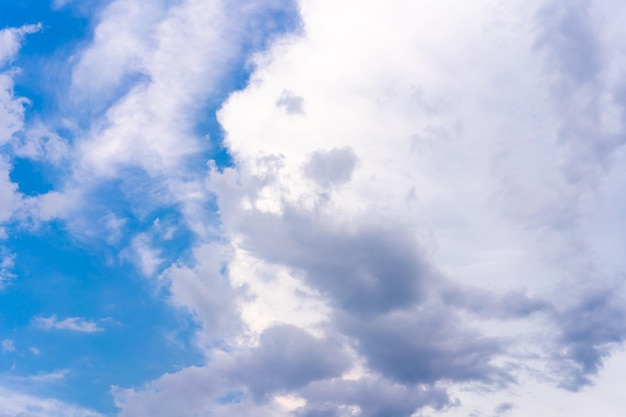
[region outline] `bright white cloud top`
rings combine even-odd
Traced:
[[[0,417],[94,416],[453,417],[621,415],[620,381],[626,368],[626,306],[623,270],[626,113],[625,32],[626,7],[616,1],[462,1],[194,0],[158,1],[116,0],[98,4],[54,0],[40,17],[6,7],[17,19],[0,32],[0,300],[3,306],[0,399]],[[76,25],[75,33],[54,32],[64,18]]]

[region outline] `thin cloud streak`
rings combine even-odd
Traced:
[[[104,328],[98,326],[96,322],[79,317],[70,317],[60,320],[59,320],[55,314],[49,317],[35,317],[34,324],[39,327],[46,330],[64,330],[85,333],[95,333],[104,331]]]

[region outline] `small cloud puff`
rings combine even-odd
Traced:
[[[70,317],[62,320],[58,320],[56,315],[53,315],[47,318],[45,317],[37,317],[34,321],[36,325],[44,329],[66,330],[87,333],[93,333],[103,331],[104,329],[98,326],[96,322],[83,319],[79,317]]]
[[[277,98],[276,105],[279,107],[284,107],[286,111],[289,115],[294,115],[298,114],[303,115],[304,113],[304,101],[303,97],[297,96],[292,92],[287,90],[283,90],[278,100]]]
[[[15,348],[13,340],[9,339],[5,339],[0,342],[0,346],[1,346],[3,352],[14,352],[15,350]]]
[[[346,183],[351,180],[354,169],[357,165],[358,159],[352,148],[347,147],[345,148],[337,148],[327,151],[320,150],[313,153],[310,159],[303,168],[305,176],[315,181],[322,186],[338,185]]]

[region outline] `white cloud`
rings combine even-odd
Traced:
[[[10,254],[9,255],[2,253],[0,253],[1,260],[0,265],[0,290],[7,284],[7,282],[12,279],[16,277],[12,270],[14,263],[15,256]]]
[[[106,180],[119,180],[133,200],[133,209],[139,211],[178,203],[189,227],[204,238],[217,235],[213,216],[206,209],[211,197],[203,185],[203,172],[199,172],[198,155],[209,150],[213,145],[205,133],[198,133],[198,120],[205,117],[205,109],[210,101],[223,94],[223,80],[231,78],[231,70],[243,60],[244,49],[261,42],[257,33],[241,26],[264,30],[277,24],[272,10],[281,10],[284,1],[260,3],[249,1],[235,5],[220,0],[202,1],[197,0],[144,2],[136,0],[117,0],[104,7],[97,17],[93,42],[77,53],[72,73],[72,84],[66,105],[87,118],[82,124],[89,127],[76,133],[71,177],[51,195],[41,197],[41,203],[36,206],[42,220],[65,218],[76,233],[90,232],[96,220],[84,218],[82,209],[90,200],[89,194]],[[23,149],[31,153],[37,150]]]
[[[17,69],[7,69],[7,65],[14,59],[20,49],[24,36],[40,30],[41,25],[30,25],[19,28],[0,29],[0,146],[5,145],[13,139],[14,135],[24,129],[24,120],[25,106],[29,100],[14,95],[14,78]],[[12,168],[9,160],[4,154],[0,156],[0,225],[8,220],[21,208],[23,201],[17,185],[11,181],[10,172]],[[0,272],[0,287],[9,275],[6,267],[1,267]],[[2,228],[2,236],[6,236],[6,230]]]
[[[14,153],[17,156],[33,159],[33,160],[46,161],[57,165],[69,159],[70,148],[66,140],[54,132],[50,132],[42,125],[38,125],[33,127],[29,127],[25,133],[23,142],[14,141],[13,145]]]
[[[131,245],[131,248],[133,255],[130,256],[145,276],[152,276],[156,273],[159,266],[163,261],[160,257],[159,251],[150,246],[149,236],[146,234],[140,234],[133,238]]]
[[[167,2],[154,2],[146,8],[145,2],[123,0],[115,2],[106,8],[96,29],[95,43],[83,53],[75,70],[73,82],[77,95],[91,93],[94,89],[113,90],[125,82],[125,76],[135,74],[146,81],[136,83],[107,110],[103,123],[95,123],[89,139],[81,144],[82,160],[77,177],[114,176],[120,167],[131,165],[141,166],[152,178],[164,174],[174,177],[186,174],[182,168],[186,158],[206,147],[194,133],[194,124],[202,109],[202,103],[215,93],[232,60],[240,54],[237,42],[242,34],[229,28],[227,23],[242,16],[219,1],[186,1],[168,8]]]
[[[77,208],[77,202],[78,198],[74,192],[68,192],[64,193],[56,191],[51,191],[38,196],[33,200],[34,204],[34,218],[43,221],[48,221],[59,218],[68,218]]]
[[[10,178],[10,165],[1,159],[0,160],[0,223],[7,221],[20,206],[21,202],[21,197],[18,191],[17,184],[13,183]]]
[[[307,36],[282,40],[268,53],[257,58],[258,67],[248,88],[233,95],[219,114],[238,168],[209,174],[209,188],[217,193],[226,233],[237,248],[249,254],[245,261],[235,257],[229,267],[251,284],[248,291],[262,293],[253,276],[261,265],[283,264],[296,280],[305,279],[328,297],[341,288],[327,286],[320,270],[338,280],[343,280],[333,249],[347,257],[355,255],[340,244],[343,236],[383,224],[403,230],[417,239],[416,258],[420,252],[438,273],[425,287],[435,295],[439,285],[465,285],[494,291],[498,300],[524,288],[533,297],[544,299],[559,313],[549,322],[529,316],[519,323],[484,321],[477,309],[457,327],[457,336],[468,323],[488,337],[506,337],[511,346],[502,360],[533,368],[568,388],[577,390],[597,372],[616,338],[621,343],[626,335],[620,322],[624,309],[617,306],[624,292],[611,276],[624,262],[597,264],[598,254],[587,237],[590,223],[598,222],[596,207],[611,196],[598,187],[621,160],[623,103],[615,98],[622,87],[614,84],[623,48],[601,34],[619,20],[600,6],[587,8],[550,2],[514,2],[504,6],[489,2],[371,2],[337,3],[301,2]],[[312,155],[324,155],[336,149],[352,149],[358,161],[338,191],[311,184]],[[283,91],[297,91],[307,109],[294,118],[284,111]],[[260,297],[242,310],[256,312],[255,323],[270,322],[271,312],[260,307],[266,300]],[[577,40],[588,46],[581,60],[599,52],[598,69],[588,69],[578,58]],[[376,352],[361,348],[371,365],[396,373]],[[537,364],[517,358],[517,353],[528,349],[540,354]],[[582,323],[601,323],[606,314],[606,337]],[[512,408],[521,414],[533,407],[526,400]],[[350,334],[364,344],[375,334]],[[356,255],[352,271],[358,271],[364,260]],[[346,320],[344,308],[332,320]],[[555,334],[553,341],[540,338],[546,332]],[[341,322],[341,331],[351,332],[356,330]],[[382,316],[390,330],[395,320]],[[325,166],[322,172],[332,175],[333,169]],[[326,229],[335,238],[323,239]],[[468,305],[455,305],[448,308],[467,309]],[[602,307],[591,307],[595,298]],[[616,238],[618,233],[602,229]]]
[[[54,9],[58,9],[62,8],[71,2],[73,0],[53,0],[53,4],[52,5]]]
[[[237,315],[238,307],[236,299],[237,291],[231,286],[230,273],[226,267],[232,255],[230,247],[223,245],[213,243],[202,245],[194,250],[194,267],[182,264],[175,264],[162,273],[161,278],[169,287],[171,295],[170,301],[173,305],[189,310],[202,327],[198,340],[200,345],[210,350],[216,338],[231,340],[237,337],[240,327]]]
[[[102,417],[99,413],[83,408],[52,399],[37,397],[12,390],[4,387],[0,387],[0,417]]]
[[[65,330],[86,333],[91,333],[100,332],[104,330],[103,328],[98,326],[96,322],[77,317],[70,317],[62,320],[58,320],[56,314],[49,317],[38,317],[34,319],[34,324],[43,329]]]
[[[18,98],[13,95],[13,89],[14,85],[12,77],[13,72],[9,70],[5,70],[5,66],[12,61],[20,49],[22,41],[25,35],[36,32],[40,29],[40,25],[28,25],[17,29],[13,28],[5,29],[0,30],[0,72],[0,104],[0,145],[5,144],[11,137],[16,132],[23,129],[24,105],[28,101],[23,98]]]
[[[1,345],[3,353],[4,352],[14,352],[15,350],[15,346],[13,340],[9,339],[5,339],[0,343]]]
[[[0,73],[0,114],[1,118],[0,129],[0,145],[7,143],[15,133],[19,131],[23,128],[24,110],[24,106],[28,101],[24,99],[14,97],[13,92],[13,81],[10,73]]]
[[[59,370],[56,370],[52,372],[41,372],[33,375],[19,376],[11,376],[7,378],[11,381],[14,382],[42,384],[51,383],[57,382],[65,379],[70,372],[68,369],[63,369]]]
[[[35,33],[41,29],[41,24],[36,24],[34,25],[26,25],[19,28],[8,28],[0,30],[0,69],[9,63],[13,59],[19,50],[23,39],[25,35]]]

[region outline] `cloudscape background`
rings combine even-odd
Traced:
[[[621,415],[626,357],[625,243],[626,135],[626,3],[610,0],[474,0],[266,0],[25,0],[0,3],[0,417],[187,417],[198,416],[313,417],[488,417]]]

